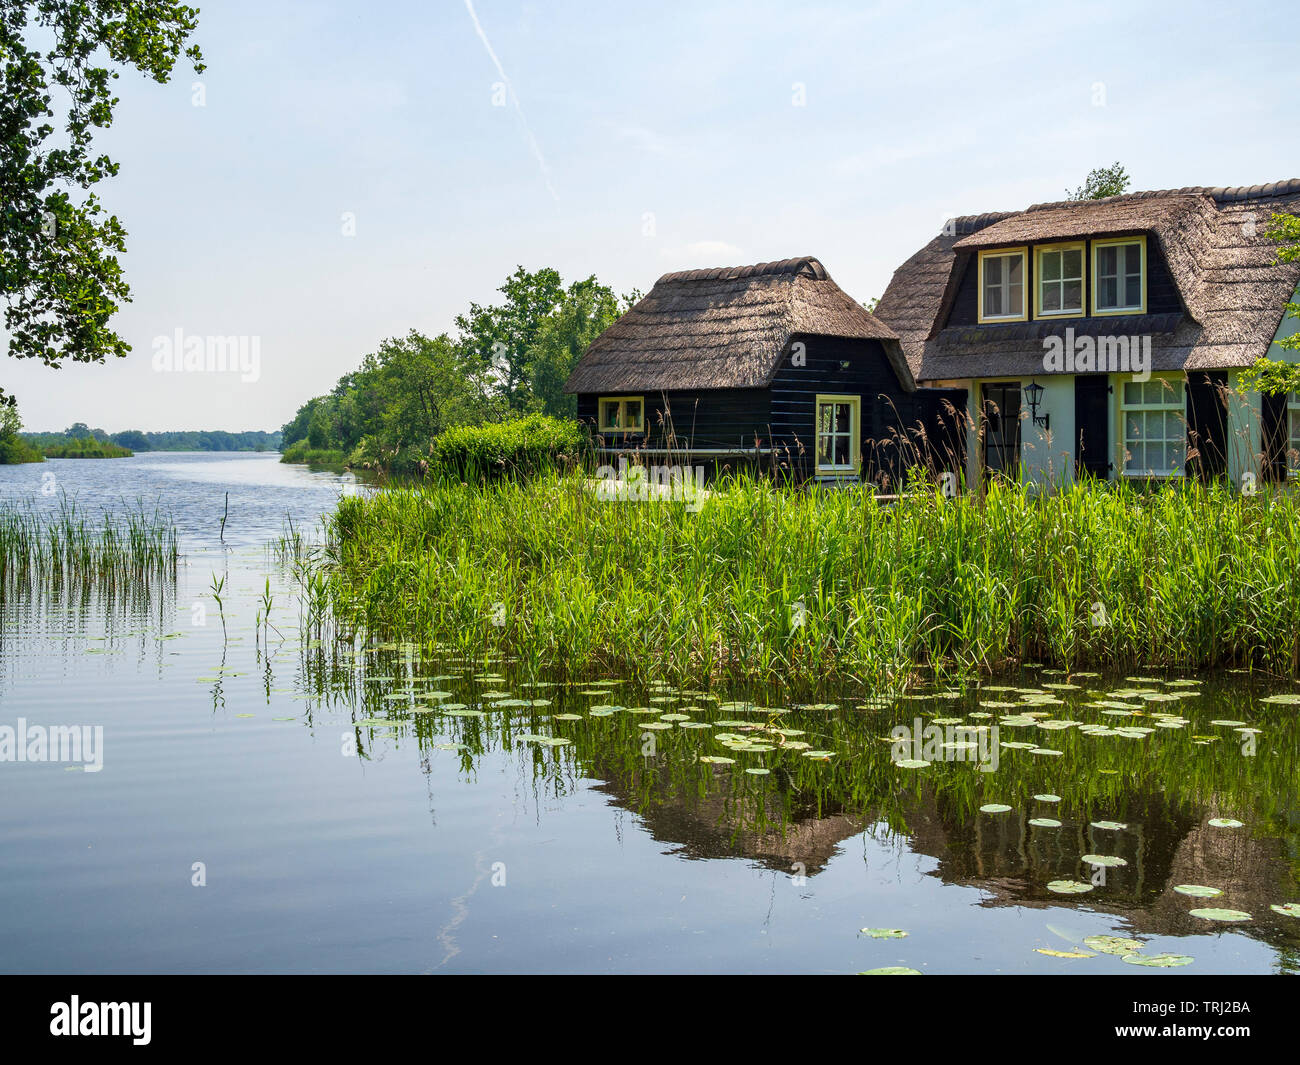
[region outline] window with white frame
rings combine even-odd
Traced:
[[[1101,240],[1093,242],[1093,314],[1146,313],[1146,237],[1118,240]]]
[[[1082,315],[1084,308],[1084,244],[1077,243],[1068,245],[1046,246],[1037,249],[1037,316],[1053,316]]]
[[[599,431],[603,433],[641,433],[644,429],[644,411],[643,396],[617,396],[615,397],[601,397],[598,402],[599,422]]]
[[[837,395],[818,395],[816,401],[816,460],[818,473],[845,474],[857,473],[859,464],[860,400],[859,396]]]
[[[980,291],[979,322],[1024,320],[1027,316],[1025,302],[1026,249],[1022,248],[979,253],[979,287]]]
[[[1127,381],[1122,384],[1120,402],[1124,439],[1124,472],[1126,476],[1143,477],[1169,477],[1182,475],[1186,458],[1187,430],[1184,382],[1180,379],[1154,378],[1145,382]]]

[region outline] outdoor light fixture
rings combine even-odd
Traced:
[[[1045,388],[1033,380],[1024,390],[1025,391],[1031,414],[1032,423],[1037,426],[1041,426],[1044,430],[1048,430],[1050,425],[1050,414],[1039,415],[1038,411]]]
[[[841,370],[848,370],[851,364],[849,360],[845,359],[840,361],[839,365]]]

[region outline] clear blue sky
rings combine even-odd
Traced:
[[[199,5],[206,106],[195,107],[188,69],[164,87],[124,74],[118,118],[101,142],[123,167],[98,192],[131,234],[124,263],[136,297],[116,321],[134,353],[104,366],[67,365],[59,372],[6,358],[0,372],[31,430],[61,429],[78,420],[108,429],[275,429],[391,334],[445,331],[471,300],[488,303],[515,265],[556,267],[567,280],[592,274],[621,291],[649,288],[664,271],[816,254],[848,293],[863,301],[882,292],[896,266],[938,231],[945,217],[1059,199],[1094,167],[1122,160],[1138,189],[1259,183],[1300,176],[1294,109],[1300,96],[1290,4],[1253,3],[1246,19],[1221,4],[1081,4],[527,3],[451,0],[383,3],[222,0]],[[260,379],[152,372],[152,339],[186,332],[260,337]],[[504,107],[494,105],[494,84],[502,81],[493,53],[514,90]],[[344,211],[355,215],[356,236],[342,236]]]

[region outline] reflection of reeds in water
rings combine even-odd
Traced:
[[[1296,789],[1300,723],[1289,706],[1262,705],[1256,685],[1207,680],[1195,689],[1153,680],[1146,686],[1157,700],[1132,699],[1147,711],[1132,719],[1107,716],[1098,701],[1132,685],[1113,678],[1079,679],[1071,691],[1041,687],[1052,679],[1033,672],[1015,678],[1016,687],[1039,690],[1038,701],[1006,692],[939,690],[866,709],[855,689],[824,687],[819,696],[836,706],[794,706],[777,691],[675,692],[623,682],[601,690],[548,678],[538,683],[510,665],[421,656],[413,647],[374,652],[318,646],[303,652],[303,680],[319,706],[351,717],[363,756],[393,746],[416,749],[427,772],[436,759],[467,774],[492,753],[511,750],[530,767],[537,801],[573,791],[583,779],[642,817],[648,831],[694,857],[748,856],[784,872],[797,860],[811,876],[827,864],[842,841],[863,831],[883,840],[908,838],[912,849],[939,859],[938,876],[961,882],[1013,877],[1015,897],[1055,898],[1042,887],[1048,881],[1088,874],[1079,864],[1083,853],[1118,855],[1129,865],[1110,872],[1105,897],[1113,903],[1148,905],[1174,882],[1215,883],[1202,856],[1187,854],[1189,834],[1236,840],[1259,860],[1234,888],[1279,902],[1293,897],[1300,878],[1300,792]],[[939,760],[922,769],[904,769],[891,760],[890,731],[917,719],[956,717],[1000,726],[999,740],[1041,742],[1059,755],[1002,747],[995,770],[983,773],[974,762]],[[766,730],[767,751],[747,752],[723,746],[717,735],[735,731],[737,718],[762,731],[772,719],[812,747],[832,752],[830,759],[810,758]],[[1151,730],[1145,738],[998,723],[1028,707],[1066,722],[1114,725],[1118,720],[1145,721]],[[647,730],[663,713],[683,713],[704,728]],[[1204,829],[1205,819],[1220,813],[1244,820],[1243,829]],[[1263,731],[1253,739],[1214,719],[1244,719]],[[1154,728],[1157,711],[1187,721],[1180,728]],[[569,741],[555,748],[526,739],[539,734]],[[1030,818],[1059,818],[1061,827],[1036,827]],[[979,813],[987,803],[1007,804],[1006,814]],[[1126,823],[1120,832],[1094,827],[1100,820]],[[706,764],[704,755],[730,756],[732,764]],[[1060,802],[1035,799],[1051,792]]]
[[[140,504],[136,510],[91,516],[65,497],[54,515],[44,515],[31,506],[0,506],[0,594],[6,605],[47,606],[137,610],[156,606],[158,598],[174,594],[178,559],[177,535],[174,526],[158,510],[148,511]]]
[[[680,502],[602,502],[581,476],[479,486],[450,483],[342,500],[330,524],[324,568],[338,619],[361,631],[448,642],[459,654],[508,653],[529,668],[609,669],[646,679],[848,677],[897,686],[918,667],[972,674],[1032,660],[1073,667],[1250,667],[1294,675],[1300,668],[1300,515],[1295,498],[1262,486],[1255,496],[1185,481],[1151,489],[1127,484],[1078,483],[1050,493],[1015,483],[992,482],[983,493],[947,498],[941,486],[918,475],[901,498],[886,505],[861,484],[836,491],[799,490],[740,475],[717,484],[697,514]]]

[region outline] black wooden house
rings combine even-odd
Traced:
[[[804,257],[750,266],[683,271],[662,276],[648,294],[592,343],[570,376],[565,390],[577,396],[579,418],[588,424],[606,460],[629,455],[646,464],[699,464],[711,473],[747,463],[801,480],[868,479],[887,491],[896,487],[903,471],[917,459],[932,461],[933,450],[961,446],[954,420],[966,405],[964,392],[918,390],[896,334],[838,287],[817,259]]]

